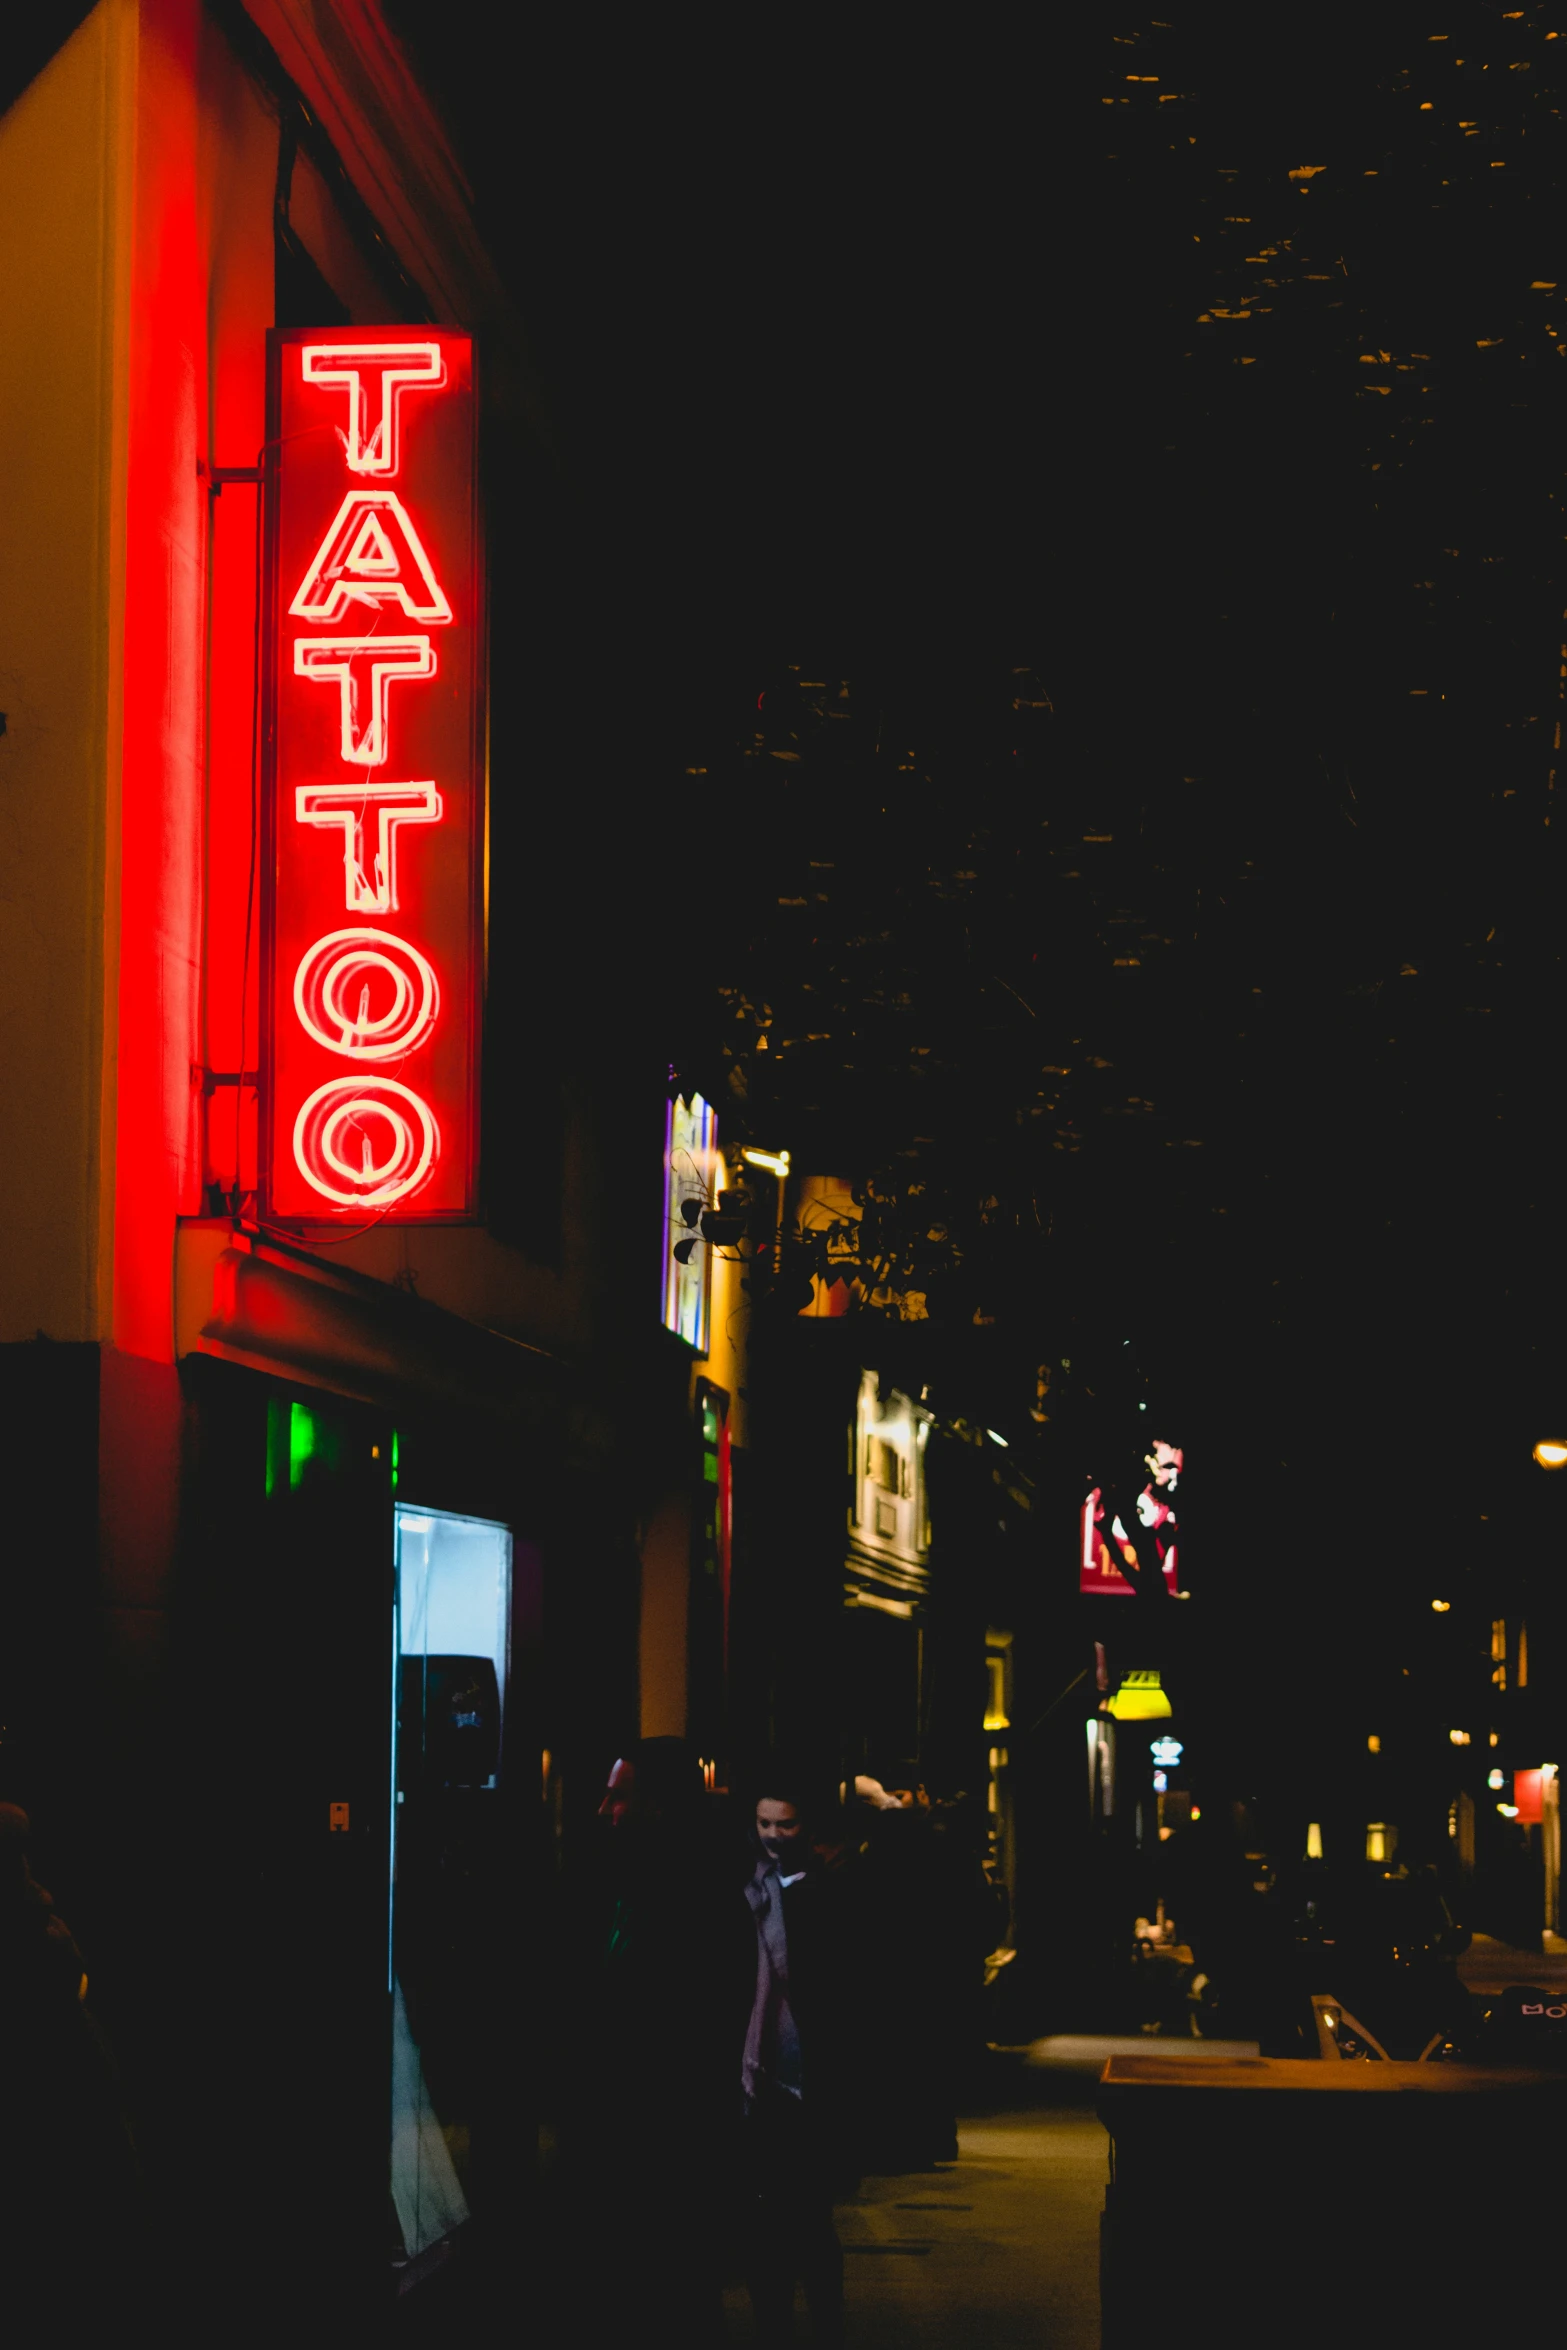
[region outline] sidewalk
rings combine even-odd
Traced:
[[[1036,2350],[1099,2350],[1098,2234],[1108,2168],[1108,2139],[1093,2110],[1094,2091],[1107,2056],[1151,2052],[1197,2063],[1256,2052],[1253,2045],[1061,2035],[1001,2054],[986,2108],[960,2120],[958,2162],[915,2173],[865,2179],[858,2199],[839,2208],[838,2222],[845,2251],[848,2344],[854,2350]],[[753,2341],[746,2296],[737,2290],[726,2294],[727,2337],[737,2350]]]

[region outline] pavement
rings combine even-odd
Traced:
[[[987,2089],[959,2124],[959,2160],[923,2171],[865,2178],[857,2197],[837,2209],[838,2230],[845,2249],[847,2344],[856,2350],[1100,2350],[1099,2226],[1108,2174],[1108,2138],[1093,2109],[1104,2062],[1113,2055],[1150,2055],[1193,2066],[1258,2054],[1255,2043],[1060,2034],[994,2054]],[[1467,1987],[1481,1994],[1518,1983],[1567,1984],[1567,1944],[1530,1953],[1477,1933],[1459,1965]],[[736,2285],[725,2292],[725,2341],[736,2350],[755,2341],[746,2296]],[[796,2319],[802,2345],[809,2337],[802,2305]]]
[[[1196,2064],[1256,2053],[1255,2044],[1059,2035],[996,2053],[990,2083],[974,2111],[959,2118],[959,2160],[917,2172],[866,2178],[856,2199],[839,2207],[838,2225],[845,2252],[847,2341],[851,2350],[1084,2350],[1099,2350],[1098,2237],[1108,2170],[1108,2138],[1092,2106],[1104,2060],[1113,2054],[1158,2054]],[[726,2339],[737,2350],[754,2340],[746,2296],[738,2287],[726,2293]],[[802,2343],[809,2337],[802,2307],[796,2319]]]

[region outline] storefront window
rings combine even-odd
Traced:
[[[468,2216],[472,2142],[485,2102],[485,2002],[495,1978],[491,1911],[509,1638],[512,1544],[508,1528],[491,1522],[399,1505],[396,1526],[393,1806],[389,1932],[393,2017],[391,2186],[405,2257],[414,2261],[456,2233]]]

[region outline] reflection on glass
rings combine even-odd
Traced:
[[[389,1931],[393,2006],[391,2189],[405,2258],[412,2261],[454,2233],[469,2216],[473,2139],[483,2095],[485,1997],[497,1977],[489,1945],[510,1617],[511,1535],[504,1525],[401,1505],[396,1511],[393,1764],[394,1788]]]

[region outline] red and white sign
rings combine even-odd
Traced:
[[[470,1219],[476,1212],[479,1025],[482,987],[483,615],[477,504],[474,362],[471,338],[440,329],[277,330],[269,336],[268,489],[265,697],[263,1213],[303,1225]]]

